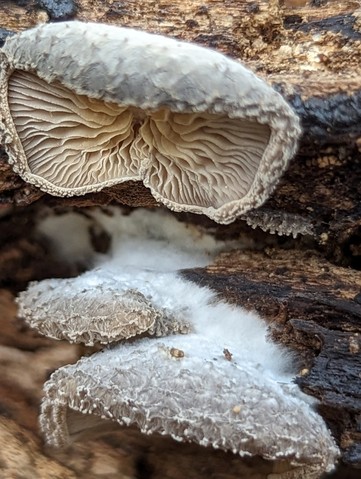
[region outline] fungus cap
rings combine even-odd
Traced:
[[[287,477],[305,478],[318,477],[322,472],[331,470],[338,455],[338,450],[322,419],[302,397],[296,385],[284,385],[261,373],[261,365],[241,362],[242,358],[233,350],[231,362],[224,357],[222,344],[194,334],[153,339],[144,338],[129,344],[123,344],[81,360],[76,364],[61,368],[54,373],[44,387],[45,395],[42,405],[40,423],[47,442],[54,446],[63,446],[88,435],[89,429],[111,421],[127,426],[136,426],[144,433],[169,435],[175,439],[226,450],[242,456],[259,456],[269,460],[288,460],[295,467],[305,467],[305,474],[287,475]]]
[[[2,50],[0,92],[3,141],[14,169],[28,182],[51,194],[61,196],[83,195],[121,182],[142,180],[157,200],[174,210],[205,214],[219,223],[229,223],[238,216],[261,205],[271,193],[296,150],[300,129],[298,118],[279,94],[241,64],[209,49],[163,37],[129,29],[91,23],[65,22],[40,26],[9,38]]]
[[[152,294],[158,294],[151,285],[150,280],[158,281],[156,275],[149,275],[149,280],[136,279],[137,272],[133,270],[129,275],[116,275],[111,272],[97,268],[76,278],[64,279],[51,279],[30,283],[26,291],[21,292],[17,299],[18,307],[18,316],[27,322],[33,328],[42,334],[53,339],[65,339],[73,343],[82,343],[89,346],[99,343],[108,344],[131,338],[144,333],[159,336],[174,333],[184,334],[190,332],[191,326],[187,320],[160,306],[152,303]],[[175,277],[168,275],[167,280],[172,281]]]
[[[292,381],[295,373],[292,357],[281,347],[270,340],[267,325],[257,314],[220,300],[216,292],[186,279],[178,268],[208,264],[212,259],[201,252],[207,246],[212,252],[219,251],[219,244],[178,223],[175,217],[162,211],[151,212],[138,210],[125,217],[104,215],[99,211],[91,215],[112,235],[113,243],[107,255],[97,258],[97,266],[75,278],[46,280],[31,284],[18,298],[19,314],[40,332],[52,337],[91,344],[96,342],[111,343],[122,340],[122,344],[57,371],[46,384],[41,417],[41,425],[47,442],[53,445],[64,445],[101,423],[131,425],[146,433],[162,433],[177,439],[231,451],[244,455],[257,455],[269,460],[284,460],[305,471],[305,475],[283,476],[312,479],[313,473],[331,469],[337,457],[338,450],[320,415],[316,414],[307,398]],[[59,223],[66,232],[66,221],[56,222],[46,230],[56,232]],[[74,215],[64,214],[70,228],[74,223]],[[153,333],[152,338],[133,338]],[[130,344],[123,341],[131,336]]]
[[[89,346],[99,343],[104,344],[128,338],[152,329],[157,314],[147,299],[139,291],[131,290],[120,291],[114,281],[86,286],[76,287],[75,280],[63,279],[52,279],[31,283],[26,292],[20,293],[18,300],[19,308],[18,315],[39,332],[48,337],[55,339],[65,339],[73,343],[83,343]]]

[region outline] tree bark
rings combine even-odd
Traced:
[[[275,192],[265,205],[245,218],[248,224],[284,234],[309,234],[316,239],[329,258],[343,265],[360,267],[361,213],[359,186],[361,171],[360,135],[361,131],[361,95],[360,64],[361,12],[359,2],[283,0],[275,1],[225,0],[158,2],[140,0],[123,2],[80,0],[77,18],[129,26],[188,40],[217,49],[243,62],[268,81],[285,96],[302,120],[303,134],[300,150]],[[59,204],[102,204],[114,201],[136,206],[151,206],[156,203],[147,189],[137,183],[135,196],[133,183],[108,189],[98,194],[70,200],[51,199],[34,187],[25,184],[12,174],[4,155],[0,156],[0,207],[29,204],[44,196],[44,201]],[[17,2],[7,1],[0,13],[0,24],[9,29],[21,30],[47,19],[47,13],[36,7],[36,2],[30,0],[26,7],[16,7]]]
[[[224,254],[211,266],[204,269],[183,272],[187,278],[218,291],[220,295],[231,301],[250,309],[256,309],[261,315],[269,320],[273,337],[296,350],[303,358],[297,382],[304,391],[320,399],[319,410],[329,425],[342,448],[344,461],[361,467],[359,422],[361,407],[361,353],[361,327],[361,273],[334,266],[311,250],[297,251],[278,248],[267,248],[261,252],[235,252]]]
[[[225,228],[195,215],[179,215],[184,221],[201,222],[222,237],[237,237],[245,228],[245,223],[271,232],[300,234],[303,239],[259,252],[234,252],[221,257],[209,268],[184,272],[188,278],[215,289],[228,300],[256,309],[271,321],[273,337],[297,350],[304,360],[297,380],[302,390],[320,399],[319,409],[341,446],[343,463],[361,469],[361,362],[360,358],[361,326],[361,127],[361,5],[359,1],[295,0],[276,1],[226,0],[121,1],[103,0],[78,0],[76,19],[109,23],[138,28],[198,43],[218,50],[244,63],[269,82],[285,96],[302,121],[303,133],[299,151],[274,193],[264,206]],[[25,183],[12,171],[2,150],[0,159],[0,285],[16,291],[24,287],[27,281],[44,277],[77,273],[63,270],[56,260],[45,263],[43,245],[33,236],[31,220],[34,207],[45,204],[52,207],[105,205],[113,202],[130,206],[155,206],[155,200],[141,183],[121,185],[79,198],[63,199],[52,197]],[[49,14],[34,0],[26,2],[5,1],[0,8],[0,39],[10,31],[19,31],[49,19]],[[147,463],[151,455],[142,451]],[[343,472],[338,477],[352,477]]]

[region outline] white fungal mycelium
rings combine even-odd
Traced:
[[[65,22],[40,26],[8,38],[0,54],[0,124],[4,145],[14,169],[28,182],[53,195],[70,196],[93,192],[118,183],[141,180],[157,200],[173,210],[205,214],[219,223],[229,223],[238,216],[263,204],[272,192],[296,151],[301,130],[298,118],[280,94],[242,65],[215,51],[161,36],[119,27],[91,23]]]
[[[339,452],[321,416],[315,412],[312,403],[293,382],[295,368],[292,355],[269,339],[267,324],[255,313],[226,303],[208,288],[186,280],[179,269],[207,265],[216,253],[233,245],[216,241],[198,228],[181,223],[163,211],[136,211],[124,217],[113,210],[113,217],[98,211],[88,214],[89,221],[94,221],[112,236],[112,249],[105,255],[94,255],[92,268],[77,278],[49,280],[33,283],[18,298],[20,315],[41,332],[50,336],[90,344],[95,342],[112,343],[107,349],[56,371],[45,385],[40,423],[47,442],[58,447],[85,436],[90,429],[99,429],[105,424],[116,422],[123,426],[135,426],[147,434],[160,433],[181,440],[231,451],[242,456],[261,456],[268,460],[289,462],[291,469],[284,478],[315,478],[332,469]],[[57,217],[43,220],[41,230],[56,241]],[[140,336],[129,342],[123,342],[127,337]],[[69,224],[73,223],[74,217],[70,215]],[[64,231],[66,222],[63,217],[62,224]]]
[[[60,255],[73,261],[86,257],[95,267],[75,279],[51,279],[31,284],[29,289],[19,295],[19,315],[28,321],[30,325],[47,336],[91,345],[95,342],[108,343],[145,332],[158,335],[176,331],[185,332],[189,330],[191,317],[196,315],[192,308],[200,302],[204,304],[211,301],[215,295],[208,290],[200,288],[198,298],[196,288],[189,290],[189,283],[179,277],[176,272],[181,269],[206,265],[225,244],[218,242],[195,227],[181,223],[163,211],[149,212],[139,209],[127,216],[123,216],[113,209],[112,215],[95,212],[88,219],[76,213],[46,217],[39,225],[39,231],[51,239]],[[91,258],[91,244],[82,226],[88,229],[92,221],[113,237],[112,249],[108,255],[95,255]],[[74,232],[80,242],[67,240],[74,237]],[[192,301],[192,306],[186,302]]]

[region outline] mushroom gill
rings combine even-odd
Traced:
[[[198,205],[206,208],[211,207],[218,208],[247,194],[257,173],[258,167],[270,136],[269,127],[250,120],[231,119],[224,115],[172,113],[164,110],[153,113],[142,127],[141,133],[148,147],[149,165],[144,181],[160,199],[166,199],[186,205]]]
[[[137,178],[137,158],[131,159],[130,151],[134,137],[134,115],[129,108],[76,94],[56,81],[50,84],[29,72],[15,71],[9,79],[8,100],[14,123],[26,156],[30,172],[65,192],[81,187],[91,187],[102,183]]]
[[[0,54],[0,128],[12,168],[27,181],[54,195],[63,196],[83,195],[121,182],[141,180],[157,200],[174,210],[205,214],[216,221],[226,223],[264,203],[273,190],[296,150],[300,131],[299,120],[289,106],[277,92],[240,64],[214,51],[168,38],[124,28],[76,22],[40,26],[14,36],[7,41]]]
[[[58,189],[61,194],[74,193],[76,189],[93,191],[107,185],[142,179],[160,201],[169,201],[186,206],[221,207],[226,202],[236,201],[241,196],[245,196],[251,186],[270,136],[270,127],[253,121],[229,118],[224,115],[201,113],[175,113],[165,109],[143,113],[140,109],[89,98],[84,95],[78,95],[57,82],[49,83],[28,72],[15,71],[9,79],[8,97],[14,123],[25,153],[31,174],[41,178]]]

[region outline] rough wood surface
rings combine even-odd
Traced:
[[[128,0],[78,0],[78,11],[75,18],[140,28],[209,46],[241,60],[281,91],[301,117],[304,131],[300,151],[272,197],[262,208],[247,217],[250,224],[277,231],[291,229],[305,233],[314,238],[285,244],[286,248],[269,248],[259,252],[238,252],[223,256],[210,268],[185,272],[190,279],[214,288],[227,299],[256,309],[271,321],[274,337],[298,351],[302,358],[298,382],[303,389],[320,400],[319,410],[332,429],[342,449],[342,465],[332,478],[349,479],[359,477],[361,462],[361,379],[360,375],[361,307],[361,200],[361,117],[361,1],[285,0],[281,1],[221,0]],[[25,287],[27,281],[48,277],[74,275],[80,268],[76,265],[70,270],[51,257],[48,248],[32,233],[33,208],[43,203],[52,207],[85,206],[115,202],[136,206],[154,206],[154,200],[141,184],[121,185],[96,194],[68,200],[53,198],[26,184],[10,170],[3,151],[0,155],[0,288],[0,317],[2,332],[0,351],[0,477],[14,477],[15,471],[25,477],[45,477],[44,468],[58,478],[96,478],[169,479],[192,478],[234,479],[238,477],[264,477],[268,466],[262,463],[250,464],[242,472],[236,458],[161,440],[119,434],[106,439],[75,446],[63,454],[45,451],[38,436],[36,422],[42,384],[48,371],[75,359],[80,352],[75,348],[36,337],[16,321],[13,293]],[[10,31],[19,31],[50,19],[34,0],[8,1],[0,4],[0,40]],[[199,217],[184,214],[184,220],[203,222],[220,236],[236,236],[246,228],[243,220],[227,227],[218,227]]]
[[[256,310],[269,321],[274,339],[283,343],[297,352],[300,372],[297,380],[303,390],[319,399],[319,409],[342,448],[344,464],[360,467],[360,449],[359,417],[361,409],[361,393],[360,380],[361,306],[360,295],[361,273],[331,265],[313,250],[266,247],[260,251],[236,251],[221,255],[214,264],[206,268],[183,271],[186,276],[199,284],[208,285],[229,301]],[[211,452],[202,448],[175,444],[170,440],[143,437],[135,432],[119,431],[99,440],[75,445],[66,452],[48,451],[41,449],[36,424],[42,384],[49,372],[63,364],[73,362],[82,351],[74,346],[41,338],[29,330],[17,319],[13,294],[3,288],[0,292],[0,314],[2,329],[0,352],[0,411],[8,419],[0,426],[3,436],[0,440],[9,442],[8,431],[25,429],[24,436],[13,433],[18,445],[26,435],[32,438],[24,453],[25,466],[33,455],[42,457],[42,461],[49,461],[49,456],[60,465],[68,468],[66,477],[100,477],[107,469],[111,477],[123,477],[156,479],[190,477],[201,479],[206,477],[234,479],[238,477],[265,478],[272,465],[256,460],[243,464],[232,455]],[[44,259],[27,263],[25,282],[19,265],[15,269],[21,277],[4,278],[10,289],[22,288],[29,278],[40,278],[44,276],[44,263],[54,264],[49,251],[42,249]],[[349,468],[333,477],[357,477],[358,472]],[[35,246],[37,238],[28,233],[27,242]],[[14,236],[24,236],[24,228],[14,229]],[[6,468],[16,467],[6,454]],[[68,276],[76,272],[63,267],[62,274]],[[90,469],[83,467],[84,457],[89,457]],[[20,225],[24,225],[23,213],[18,219]],[[55,275],[56,268],[48,270],[50,276]],[[25,231],[32,231],[29,222]],[[192,469],[188,477],[186,471]]]
[[[361,408],[361,273],[331,265],[314,252],[266,248],[263,252],[236,252],[222,255],[215,264],[205,269],[185,273],[188,278],[216,290],[228,300],[258,311],[264,317],[268,318],[271,324],[274,338],[285,343],[301,353],[304,362],[300,366],[301,376],[297,379],[302,389],[320,400],[320,410],[343,448],[345,461],[361,466],[359,421]]]
[[[361,171],[360,135],[361,131],[361,83],[360,70],[361,6],[359,1],[254,1],[248,0],[168,1],[116,1],[78,0],[78,13],[74,18],[129,26],[188,40],[217,49],[245,63],[281,91],[301,117],[304,131],[300,150],[273,196],[263,207],[247,217],[247,222],[271,231],[308,233],[314,236],[328,256],[341,264],[360,267],[361,213],[359,186]],[[5,1],[0,12],[0,26],[17,32],[48,20],[47,12],[36,7],[36,1]],[[25,184],[11,174],[5,156],[0,155],[0,168],[4,181],[0,179],[0,206],[30,204],[44,195],[35,188]],[[129,183],[91,196],[71,201],[80,204],[103,204],[113,201],[135,205],[154,205],[154,199],[142,185]],[[58,199],[56,203],[61,204],[65,201]]]

